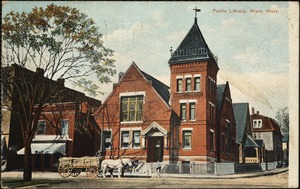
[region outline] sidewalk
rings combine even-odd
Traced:
[[[279,168],[271,170],[259,172],[243,173],[241,173],[228,175],[200,174],[164,174],[163,177],[168,178],[168,177],[173,178],[171,177],[182,178],[189,178],[210,179],[230,179],[243,178],[247,178],[263,176],[276,174],[288,171],[288,168]],[[73,179],[74,177],[63,178],[56,172],[33,172],[32,177],[34,179]],[[9,171],[7,172],[1,172],[1,178],[22,178],[23,176],[23,172],[19,171]],[[151,174],[147,175],[146,173],[131,173],[125,172],[125,177],[132,177],[130,178],[139,177],[148,177],[155,176],[155,174]],[[85,172],[82,172],[77,178],[87,178]],[[98,178],[100,177],[95,177]],[[90,178],[93,179],[95,178]]]

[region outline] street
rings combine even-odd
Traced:
[[[65,183],[53,185],[49,185],[46,187],[57,188],[65,187],[72,188],[288,188],[288,172],[289,171],[273,175],[256,177],[250,178],[221,179],[215,178],[213,179],[187,178],[133,178],[127,177],[119,179],[115,177],[113,178],[87,178],[81,177],[72,179]]]

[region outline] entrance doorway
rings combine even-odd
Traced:
[[[148,137],[147,142],[148,140],[147,161],[148,162],[158,162],[156,161],[162,162],[163,160],[163,137]]]

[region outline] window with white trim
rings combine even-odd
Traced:
[[[210,138],[210,150],[213,151],[214,149],[214,131],[212,130],[211,129],[209,134]]]
[[[182,144],[183,142],[183,148],[187,149],[191,149],[192,148],[191,144],[192,140],[192,131],[190,130],[183,130],[183,139]]]
[[[133,130],[133,134],[132,145],[133,148],[139,148],[140,146],[140,139],[141,131],[139,130]]]
[[[194,91],[200,91],[200,80],[201,82],[200,77],[195,77],[194,80]]]
[[[181,120],[186,120],[186,103],[181,103],[180,106],[180,116]]]
[[[231,126],[230,122],[227,121],[226,127],[227,129],[227,148],[226,152],[229,153],[231,152]]]
[[[191,92],[192,90],[192,82],[191,78],[186,78],[186,92]]]
[[[183,93],[183,88],[182,90],[183,87],[182,82],[182,78],[178,78],[180,79],[177,79],[177,90],[176,88],[177,92],[181,93],[182,91]]]
[[[262,128],[262,119],[254,119],[253,122],[253,128]]]
[[[130,139],[129,130],[127,131],[121,131],[121,148],[129,148],[129,143]]]
[[[215,122],[215,108],[213,104],[211,103],[209,103],[209,115],[210,113],[209,118],[210,122],[213,123]]]
[[[127,122],[142,121],[143,100],[143,96],[139,95],[140,96],[135,96],[121,97],[121,121],[123,122]]]
[[[37,135],[45,135],[46,131],[46,121],[42,120],[39,120],[37,126],[37,132],[36,130]]]
[[[190,107],[189,111],[190,115],[190,120],[195,120],[196,118],[195,119],[196,114],[195,107],[196,109],[196,104],[194,103],[189,103],[189,109]]]

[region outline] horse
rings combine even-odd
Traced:
[[[129,159],[124,158],[120,159],[114,160],[111,159],[103,160],[101,164],[101,168],[103,172],[103,178],[107,177],[106,176],[106,172],[107,170],[111,173],[111,177],[113,177],[113,169],[118,169],[118,178],[121,178],[121,174],[123,177],[125,167],[128,166],[132,166],[132,161]]]

